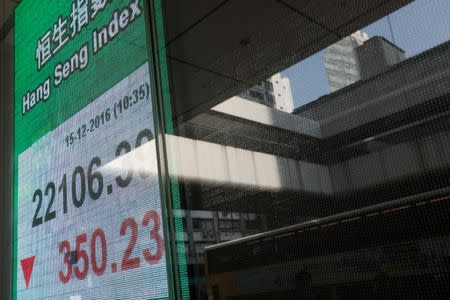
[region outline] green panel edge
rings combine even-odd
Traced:
[[[178,265],[174,266],[172,260],[168,264],[173,268],[177,268],[173,274],[178,274],[177,278],[173,279],[178,288],[175,287],[174,294],[184,299],[190,299],[189,286],[189,282],[186,259],[186,251],[184,243],[184,231],[183,220],[181,210],[181,201],[178,180],[167,174],[163,180],[167,181],[169,198],[165,195],[169,208],[173,209],[173,219],[175,228],[176,258]],[[164,139],[165,134],[174,134],[174,130],[172,118],[172,112],[166,51],[164,28],[164,20],[162,4],[162,0],[153,0],[150,5],[153,5],[155,24],[157,56],[159,69],[161,94],[161,99],[157,105],[162,105],[159,110],[162,114],[163,129],[164,133],[162,138]],[[170,214],[166,210],[166,220],[170,220]],[[163,157],[167,158],[166,152]],[[157,120],[158,116],[153,119]]]
[[[162,0],[155,0],[155,13],[158,45],[159,53],[161,81],[163,94],[163,105],[166,129],[166,134],[174,134],[174,131],[172,119],[171,102],[168,75],[167,58],[165,45],[164,24],[162,6]],[[189,283],[187,271],[186,252],[184,242],[184,231],[183,220],[181,214],[181,204],[180,193],[177,179],[171,177],[170,182],[173,208],[175,212],[180,212],[180,214],[176,213],[175,216],[176,240],[178,257],[179,279],[182,299],[190,299],[189,287]]]

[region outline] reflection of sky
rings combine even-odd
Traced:
[[[390,19],[394,35],[395,43],[405,51],[407,56],[410,57],[422,52],[449,40],[450,38],[450,1],[446,0],[417,0],[412,3],[398,10],[390,15]],[[282,74],[290,79],[291,87],[293,95],[295,107],[299,107],[320,97],[328,93],[328,84],[324,67],[324,58],[325,52],[321,51],[307,59],[285,70]],[[371,37],[376,35],[380,35],[393,42],[393,37],[389,28],[389,24],[387,18],[385,17],[363,29]]]

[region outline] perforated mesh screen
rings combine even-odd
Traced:
[[[196,5],[171,2],[165,3],[166,46],[175,133],[166,134],[170,175],[180,186],[190,289],[192,299],[317,299],[443,297],[448,294],[450,245],[448,236],[450,140],[448,110],[450,69],[449,22],[450,4],[443,0],[391,1],[231,1],[196,1]]]

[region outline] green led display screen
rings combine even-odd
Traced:
[[[15,191],[14,195],[15,219],[14,295],[16,299],[164,299],[169,297],[168,258],[159,186],[152,104],[152,89],[149,72],[143,0],[81,0],[67,1],[45,0],[22,0],[15,11]]]

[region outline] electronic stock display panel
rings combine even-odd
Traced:
[[[22,0],[15,12],[15,206],[14,299],[165,299],[169,297],[168,268],[157,165],[152,103],[152,89],[149,72],[143,0],[80,0],[66,1],[44,0]]]

